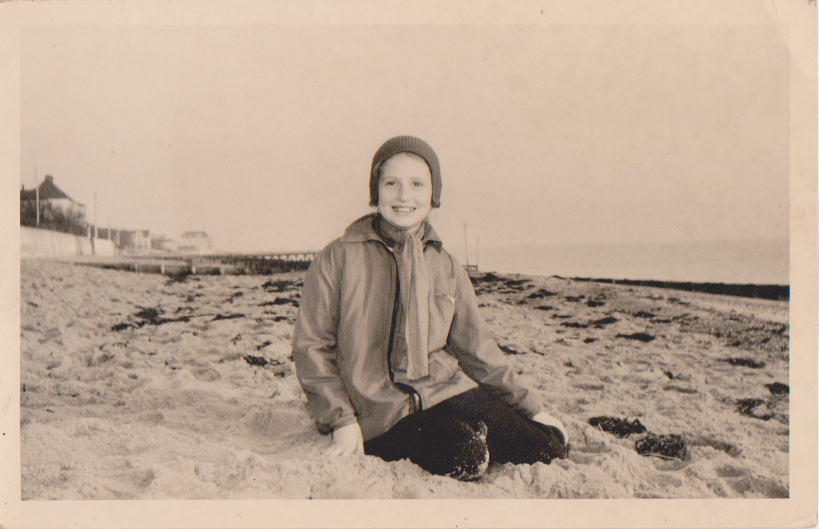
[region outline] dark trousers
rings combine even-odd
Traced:
[[[516,413],[505,403],[487,391],[479,387],[447,400],[429,409],[414,413],[400,421],[386,433],[364,442],[364,454],[376,456],[388,461],[408,459],[433,474],[446,475],[463,480],[478,479],[490,461],[499,463],[530,464],[537,462],[549,463],[553,459],[566,457],[568,449],[559,430],[528,419]]]

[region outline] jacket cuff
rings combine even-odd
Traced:
[[[529,419],[531,420],[537,415],[542,412],[546,411],[542,406],[541,407],[535,408],[534,411],[528,409],[524,412],[524,416]]]
[[[526,395],[517,405],[519,412],[528,419],[532,419],[537,414],[546,410],[541,401],[534,395],[532,389],[528,390]]]
[[[336,423],[332,425],[332,431],[336,430],[341,428],[352,424],[357,423],[356,417],[352,415],[346,416],[339,419]]]

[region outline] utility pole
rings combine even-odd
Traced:
[[[35,138],[33,153],[33,157],[35,188],[35,199],[36,221],[36,227],[40,228],[39,227],[40,222],[39,201],[39,186],[37,177],[36,158],[36,140]]]
[[[468,244],[467,241],[467,223],[464,223],[464,230],[465,250],[466,262],[467,268],[469,265]]]
[[[97,196],[95,192],[94,195],[94,238],[96,239],[98,235],[97,222]]]

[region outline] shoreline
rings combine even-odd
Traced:
[[[492,270],[469,270],[470,277],[480,277],[489,274],[499,277],[506,275],[512,275],[521,277],[570,279],[574,281],[633,286],[642,286],[701,293],[778,301],[789,301],[790,285],[761,283],[698,281],[676,281],[649,279],[622,279],[595,277],[563,276],[554,274],[546,275],[512,272],[499,272]],[[290,270],[280,270],[270,267],[261,272],[248,272],[241,267],[229,264],[208,264],[190,265],[191,258],[184,259],[177,257],[164,259],[156,256],[122,256],[115,258],[98,258],[44,259],[50,261],[59,262],[142,273],[155,273],[178,277],[182,275],[234,275],[265,276],[307,269],[300,263],[290,263]],[[37,260],[33,258],[20,260]]]
[[[702,293],[779,301],[789,301],[790,291],[790,285],[739,283],[670,281],[597,278],[571,277],[572,280],[608,284],[616,284],[632,286],[643,286]]]

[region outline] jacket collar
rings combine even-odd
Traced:
[[[344,234],[341,238],[341,242],[346,243],[351,243],[371,241],[385,242],[379,236],[375,229],[374,224],[377,218],[377,213],[370,213],[353,222],[346,230]],[[443,243],[437,233],[429,222],[425,221],[426,228],[423,240],[424,244],[432,244],[440,249]]]

